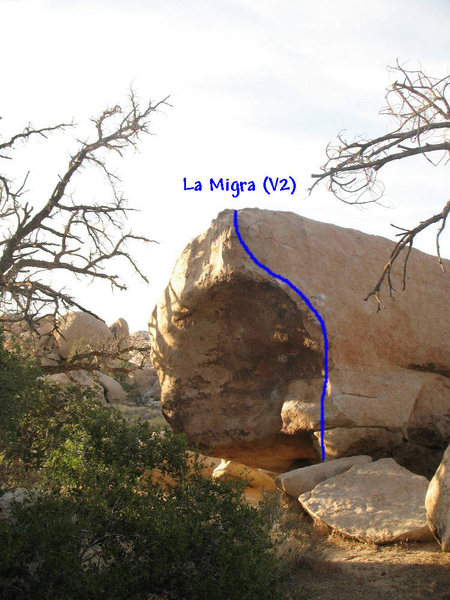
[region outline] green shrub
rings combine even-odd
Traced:
[[[123,600],[159,598],[174,599],[281,599],[280,583],[282,571],[267,526],[257,511],[241,502],[242,490],[229,483],[206,479],[200,474],[198,465],[187,464],[187,440],[168,431],[153,431],[145,421],[127,422],[119,412],[105,408],[78,387],[59,388],[39,378],[36,369],[17,354],[2,350],[0,354],[0,384],[6,384],[0,397],[4,435],[1,440],[3,489],[21,486],[38,490],[32,502],[14,505],[12,519],[0,521],[0,597],[9,600],[36,598],[44,600]]]

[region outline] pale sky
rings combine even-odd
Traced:
[[[73,119],[86,130],[87,121],[106,107],[124,103],[131,84],[141,98],[157,100],[169,95],[171,105],[153,116],[152,135],[142,139],[139,153],[130,152],[117,166],[130,207],[141,210],[130,222],[132,230],[159,241],[159,245],[137,249],[136,255],[151,284],[141,284],[128,268],[124,274],[129,291],[112,295],[109,287],[74,282],[72,293],[109,323],[121,316],[127,319],[132,330],[145,329],[153,307],[167,284],[175,261],[188,242],[206,228],[223,208],[257,207],[292,211],[314,219],[393,238],[392,224],[411,226],[440,211],[448,196],[448,166],[431,167],[423,157],[388,166],[380,174],[386,189],[383,206],[349,207],[339,202],[322,186],[307,198],[310,177],[325,161],[325,145],[345,128],[349,136],[365,134],[371,137],[387,132],[392,125],[380,114],[386,89],[393,80],[386,68],[398,58],[413,68],[420,66],[430,75],[447,76],[450,65],[449,45],[450,5],[446,0],[355,1],[251,0],[184,1],[158,0],[0,0],[1,62],[0,134],[4,139],[30,122],[37,127]],[[14,167],[18,176],[29,172],[27,201],[37,208],[46,201],[77,144],[69,133],[19,150]],[[243,193],[237,199],[225,192],[183,192],[183,178],[208,182],[210,177],[256,181],[258,191]],[[260,184],[266,175],[295,178],[298,189],[295,195],[265,195]],[[100,199],[108,189],[86,170],[75,181],[75,192],[87,199]],[[416,246],[427,253],[435,251],[432,231],[418,239]],[[448,231],[441,243],[442,255],[450,256]]]

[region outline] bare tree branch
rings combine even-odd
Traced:
[[[29,126],[5,141],[0,141],[0,166],[4,167],[0,177],[0,216],[2,228],[0,235],[0,323],[24,323],[33,332],[37,331],[37,324],[42,315],[52,313],[55,324],[62,313],[75,309],[94,314],[65,291],[55,286],[47,275],[52,272],[61,271],[75,276],[109,281],[112,287],[121,290],[126,289],[125,281],[110,267],[118,261],[125,261],[139,278],[147,282],[147,278],[128,248],[129,243],[140,242],[146,244],[155,242],[148,237],[124,230],[127,217],[132,210],[118,187],[121,179],[108,168],[106,160],[111,151],[122,157],[126,151],[136,149],[142,134],[150,134],[151,118],[162,106],[169,106],[166,99],[141,106],[131,89],[126,107],[114,106],[103,111],[98,118],[92,119],[93,137],[86,141],[76,140],[77,148],[69,160],[65,171],[57,176],[56,182],[45,201],[24,202],[29,171],[20,182],[13,181],[5,170],[14,158],[14,151],[19,142],[26,143],[36,137],[47,138],[51,133],[64,132],[75,127],[73,123],[63,123],[37,129]],[[99,203],[82,200],[71,194],[71,186],[85,166],[97,168],[105,176],[110,192],[110,198]],[[100,359],[110,359],[117,349],[107,349],[103,354],[78,357],[78,364],[98,364]],[[72,361],[68,368],[73,369],[80,368]]]
[[[443,161],[448,162],[450,154],[450,102],[448,96],[450,85],[450,75],[443,78],[430,77],[420,70],[407,70],[397,61],[396,66],[389,69],[399,77],[387,91],[385,108],[380,113],[390,116],[398,123],[398,127],[385,135],[368,140],[360,138],[348,142],[342,133],[338,135],[338,143],[327,146],[327,160],[320,173],[312,174],[314,181],[308,191],[312,192],[321,181],[327,181],[329,190],[340,200],[349,204],[365,204],[379,201],[384,192],[384,187],[378,179],[378,173],[387,164],[421,154],[435,166]],[[404,251],[402,289],[405,289],[407,264],[415,237],[425,229],[436,223],[441,223],[436,239],[438,261],[443,269],[443,264],[440,256],[439,239],[446,225],[449,208],[448,202],[440,212],[410,229],[400,228],[399,239],[376,285],[366,298],[375,297],[381,307],[380,293],[383,283],[387,282],[390,298],[395,290],[391,277],[392,265]],[[436,155],[436,162],[432,159]]]

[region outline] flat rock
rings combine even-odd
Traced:
[[[428,522],[431,530],[445,552],[450,552],[450,445],[445,452],[441,463],[429,485],[426,497],[426,509]]]
[[[426,478],[412,473],[400,466],[391,457],[368,464],[354,466],[346,472],[321,483],[311,491],[299,496],[299,500],[304,509],[317,521],[345,535],[359,540],[381,544],[391,543],[404,540],[415,541],[426,541],[432,537],[427,521],[425,507],[425,497],[429,483]]]
[[[360,455],[332,460],[293,470],[279,475],[275,481],[278,488],[291,496],[298,498],[298,496],[311,490],[324,480],[331,478],[348,470],[353,466],[359,464],[364,464],[372,461],[372,457],[365,455]]]

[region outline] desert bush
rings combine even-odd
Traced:
[[[16,353],[0,350],[0,361],[2,428],[6,435],[1,438],[2,481],[3,491],[19,486],[38,489],[31,502],[13,505],[12,518],[0,520],[0,596],[6,600],[37,598],[44,600],[102,600],[147,599],[153,597],[172,599],[277,599],[282,597],[280,586],[282,571],[267,524],[257,511],[242,502],[242,488],[235,484],[205,479],[196,465],[187,464],[187,440],[166,430],[153,431],[146,421],[129,422],[115,409],[106,409],[78,387],[60,388],[42,379],[33,365]]]

